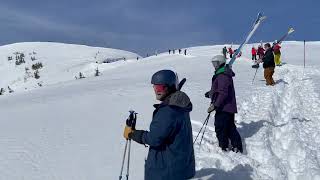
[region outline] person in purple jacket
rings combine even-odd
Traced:
[[[208,109],[208,114],[216,110],[215,117],[215,123],[214,121],[216,135],[219,142],[219,146],[221,147],[223,151],[227,151],[229,148],[229,139],[231,143],[231,150],[235,152],[243,152],[242,143],[240,135],[237,130],[235,124],[235,113],[237,113],[236,99],[234,86],[232,77],[235,75],[231,68],[226,64],[226,58],[222,55],[213,56],[212,63],[215,69],[215,73],[212,78],[212,83],[211,90],[205,94],[206,97],[211,99],[211,103]]]

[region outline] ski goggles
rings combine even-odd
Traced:
[[[154,84],[153,87],[156,92],[164,92],[166,90],[166,86],[162,84]]]
[[[211,62],[215,69],[216,67],[216,69],[220,66],[220,62],[218,61],[211,61]]]

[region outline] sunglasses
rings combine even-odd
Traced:
[[[157,84],[153,85],[154,90],[157,92],[164,92],[166,90],[166,86],[161,84]]]

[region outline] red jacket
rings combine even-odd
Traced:
[[[228,49],[229,53],[229,54],[233,54],[235,52],[230,48]]]
[[[264,51],[266,51],[261,47],[259,47],[258,49],[258,53],[257,51],[258,55],[264,55]]]
[[[280,52],[281,46],[279,44],[275,44],[273,48],[274,53],[277,54],[282,53]]]
[[[252,55],[256,55],[257,54],[257,50],[254,48],[253,47],[251,53],[252,51]]]

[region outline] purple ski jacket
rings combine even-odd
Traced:
[[[211,101],[217,109],[215,110],[222,111],[232,113],[237,113],[237,109],[235,93],[233,81],[232,77],[236,75],[228,65],[227,66],[219,68],[215,73],[215,74],[212,79],[212,84],[210,92]]]

